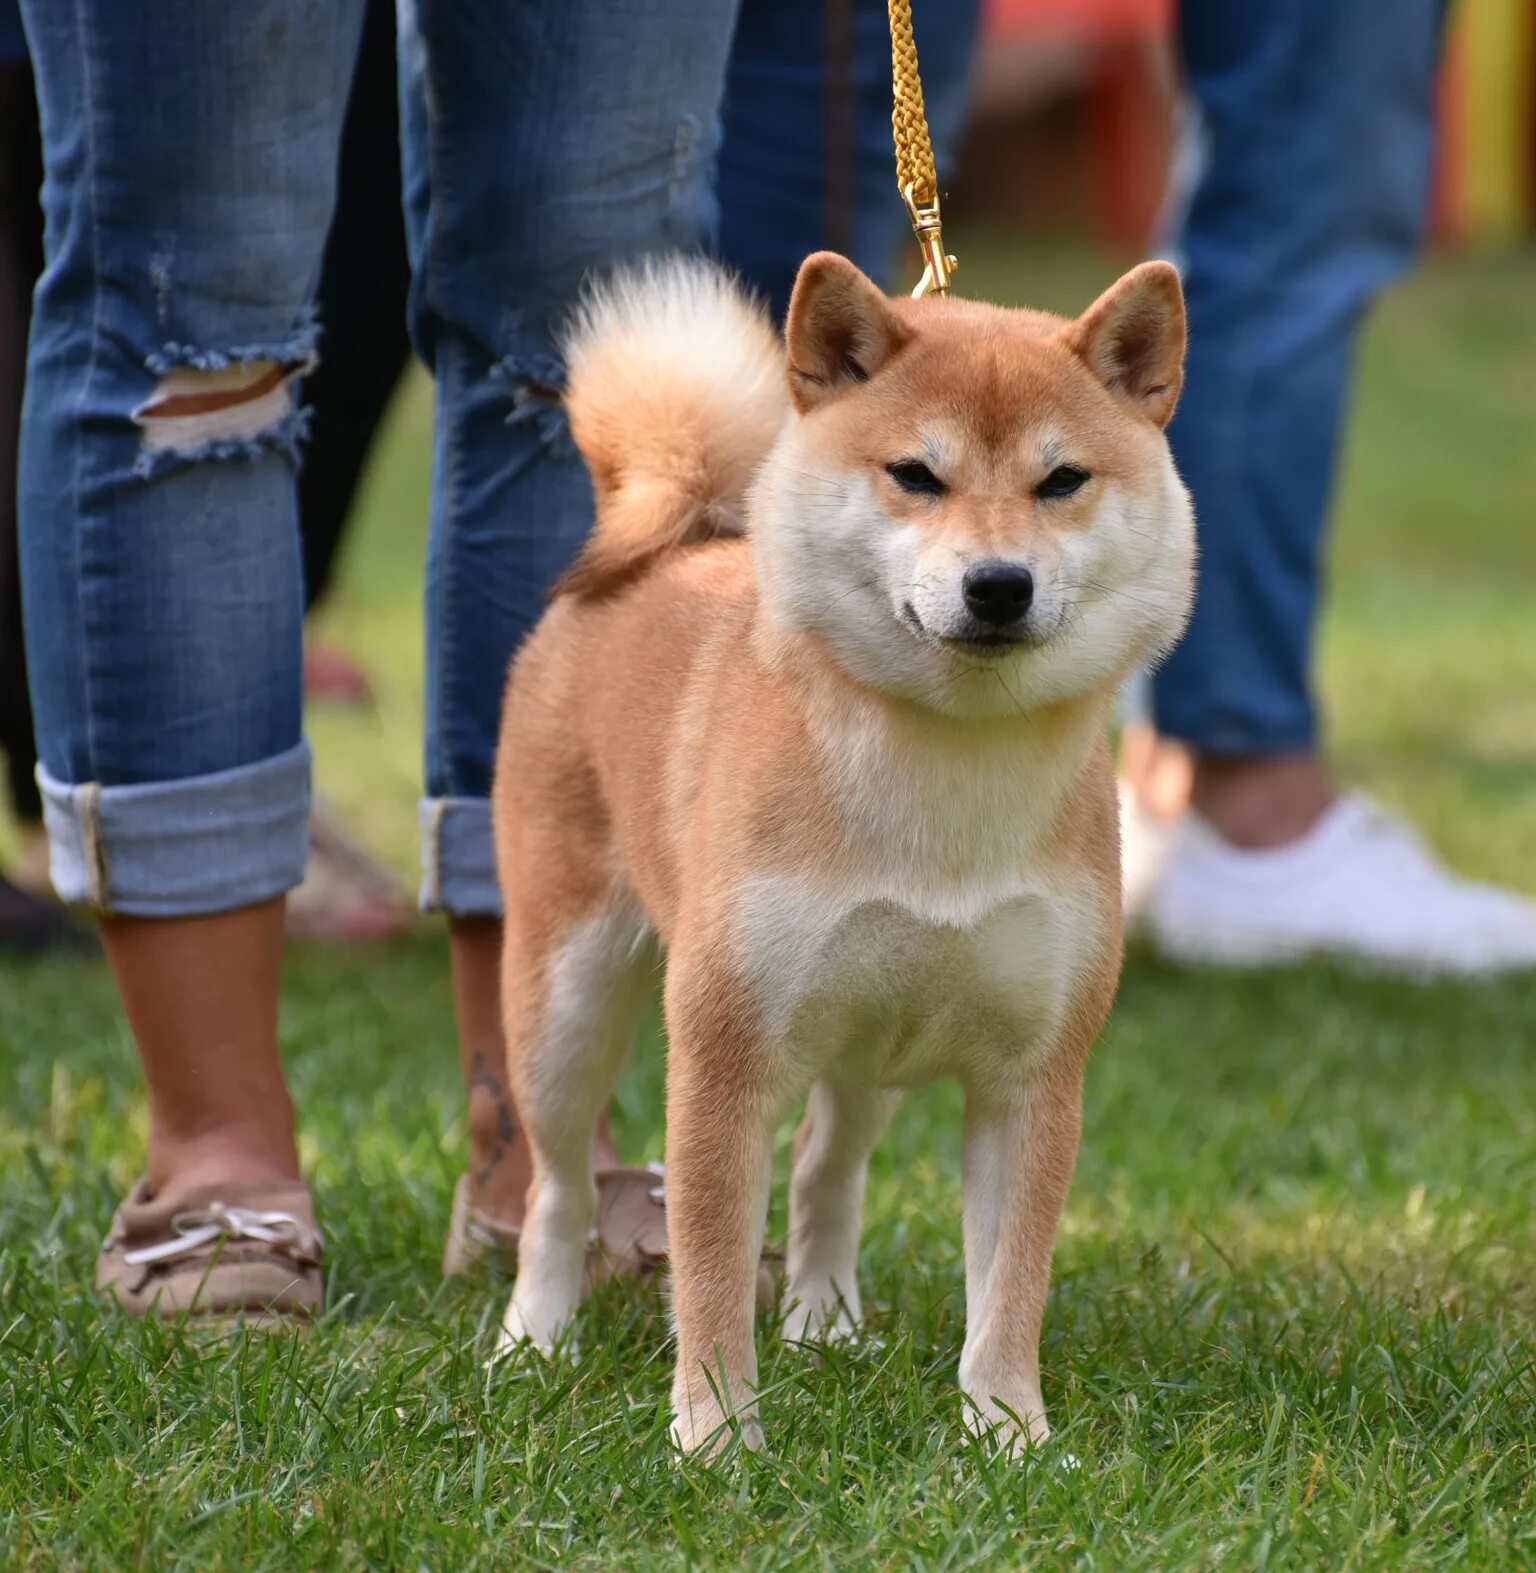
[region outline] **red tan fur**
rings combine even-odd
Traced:
[[[1164,263],[1135,269],[1076,322],[947,299],[889,300],[844,259],[821,253],[803,265],[782,347],[755,308],[705,264],[675,262],[623,280],[599,296],[569,343],[571,422],[598,487],[597,531],[512,670],[494,795],[498,856],[506,900],[505,1013],[511,1079],[535,1168],[506,1338],[552,1348],[575,1308],[595,1196],[589,1170],[594,1126],[620,1072],[659,952],[665,952],[669,1052],[667,1194],[678,1344],[675,1433],[685,1448],[717,1446],[732,1413],[756,1437],[753,1299],[775,1122],[810,1089],[792,1174],[786,1329],[794,1337],[836,1332],[858,1317],[856,1261],[865,1166],[904,1086],[951,1074],[966,1088],[967,1332],[960,1372],[974,1423],[1006,1444],[1046,1434],[1037,1353],[1054,1237],[1079,1145],[1083,1065],[1113,1000],[1121,961],[1118,822],[1104,725],[1119,682],[1178,636],[1192,591],[1193,519],[1162,434],[1178,394],[1185,331],[1177,275]],[[1019,616],[1000,631],[981,620],[998,563]]]

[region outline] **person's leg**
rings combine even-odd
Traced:
[[[437,381],[437,416],[427,592],[428,649],[424,905],[449,912],[463,1059],[472,1094],[472,1201],[499,1220],[520,1220],[529,1170],[510,1123],[499,1003],[499,913],[488,802],[503,685],[511,656],[541,613],[549,588],[585,538],[592,516],[591,488],[558,400],[563,374],[554,334],[589,274],[643,253],[704,245],[715,227],[711,175],[735,0],[638,0],[617,8],[590,0],[535,0],[475,14],[403,1],[400,14],[402,118],[414,341]],[[611,1145],[601,1141],[598,1165],[614,1162]]]
[[[151,1183],[165,1196],[197,1193],[200,1181],[277,1178],[294,1173],[292,1118],[278,1064],[275,1021],[283,894],[303,873],[309,762],[300,719],[301,582],[293,465],[302,421],[293,386],[314,352],[311,300],[333,197],[336,139],[359,26],[357,5],[300,6],[277,0],[230,8],[182,2],[150,28],[102,0],[26,0],[26,16],[37,76],[46,168],[47,264],[35,303],[18,488],[29,660],[54,882],[64,897],[96,906],[151,1089]]]
[[[1219,0],[1184,0],[1180,35],[1200,117],[1201,158],[1183,233],[1191,340],[1184,399],[1169,434],[1201,520],[1202,568],[1191,630],[1154,682],[1157,728],[1193,748],[1192,807],[1147,898],[1150,932],[1165,952],[1187,960],[1264,964],[1329,953],[1412,974],[1482,974],[1536,966],[1536,901],[1455,877],[1407,828],[1358,795],[1337,792],[1322,752],[1310,671],[1320,588],[1322,550],[1357,330],[1368,301],[1411,258],[1421,231],[1430,163],[1433,93],[1444,0],[1409,0],[1386,28],[1370,0],[1270,0],[1236,7]]]
[[[501,1004],[502,925],[498,917],[469,915],[450,918],[450,954],[461,1067],[465,1082],[471,1150],[468,1178],[470,1204],[485,1215],[512,1226],[520,1226],[531,1173],[531,1156],[526,1143],[520,1140],[508,1078]],[[617,1162],[605,1123],[599,1138],[600,1158],[608,1163]]]
[[[1426,210],[1433,127],[1432,104],[1444,0],[1411,0],[1386,28],[1370,0],[1269,0],[1236,7],[1219,0],[1182,0],[1179,37],[1197,117],[1195,174],[1179,239],[1191,327],[1184,397],[1169,434],[1200,519],[1202,559],[1196,607],[1189,631],[1153,682],[1157,730],[1195,749],[1194,800],[1222,833],[1243,844],[1279,844],[1308,830],[1334,795],[1321,757],[1311,669],[1325,538],[1357,332],[1371,298],[1414,256]]]
[[[719,173],[720,222],[719,255],[766,297],[777,320],[782,320],[801,260],[819,247],[843,251],[875,278],[891,280],[898,242],[910,229],[896,186],[891,124],[892,104],[890,41],[886,0],[744,0],[728,69]],[[946,0],[946,4],[914,7],[914,32],[920,52],[924,95],[943,184],[962,118],[969,65],[977,31],[979,0]]]

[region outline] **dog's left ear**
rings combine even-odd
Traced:
[[[1165,260],[1143,263],[1114,283],[1066,332],[1068,343],[1113,395],[1162,428],[1174,414],[1182,384],[1186,337],[1186,313],[1177,269]]]
[[[868,380],[909,337],[880,288],[851,262],[836,253],[820,252],[808,257],[800,269],[790,303],[785,330],[790,393],[797,410],[803,414],[850,387]]]

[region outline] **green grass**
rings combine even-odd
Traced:
[[[763,1337],[769,1451],[711,1470],[674,1460],[666,1441],[667,1335],[658,1301],[612,1290],[584,1316],[580,1359],[568,1369],[487,1372],[483,1357],[506,1290],[488,1278],[442,1287],[435,1266],[464,1140],[441,937],[432,931],[379,955],[299,950],[291,961],[282,1031],[329,1236],[331,1313],[307,1335],[207,1341],[115,1316],[88,1288],[96,1241],[143,1151],[144,1101],[107,981],[98,968],[6,967],[0,973],[0,1538],[15,1565],[190,1567],[1058,1567],[1529,1567],[1536,1563],[1536,1063],[1536,984],[1406,989],[1317,967],[1264,977],[1186,976],[1134,955],[1115,1017],[1091,1068],[1084,1154],[1061,1238],[1043,1357],[1057,1440],[1022,1464],[996,1462],[965,1438],[954,1378],[962,1330],[957,1097],[942,1087],[911,1099],[875,1162],[864,1265],[871,1338],[818,1360]],[[1433,265],[1386,303],[1366,346],[1323,656],[1340,760],[1353,778],[1414,815],[1463,866],[1536,891],[1535,449],[1536,259]],[[332,633],[368,656],[381,685],[375,714],[317,721],[323,783],[404,870],[411,864],[420,688],[417,608],[427,426],[421,386],[408,394],[373,479]],[[969,241],[968,289],[1070,309],[1107,275],[1103,259]],[[620,1140],[636,1157],[660,1154],[662,1052],[651,1033],[621,1094]]]

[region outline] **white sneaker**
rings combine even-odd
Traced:
[[[1257,851],[1234,848],[1196,814],[1187,814],[1145,907],[1144,924],[1155,946],[1171,959],[1187,963],[1244,966],[1286,964],[1319,954],[1345,958],[1370,968],[1424,978],[1440,975],[1479,976],[1536,967],[1536,900],[1457,877],[1437,860],[1412,829],[1358,793],[1341,797],[1304,838],[1278,849]]]

